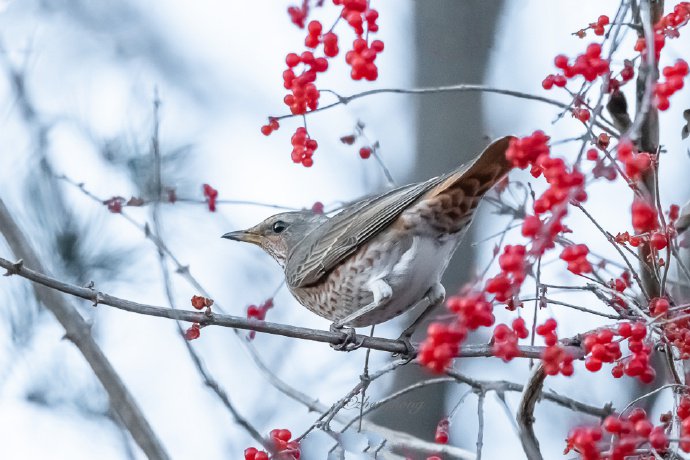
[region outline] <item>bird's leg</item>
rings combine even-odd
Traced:
[[[411,325],[402,332],[398,340],[403,341],[406,347],[405,355],[410,356],[415,351],[410,341],[411,337],[416,329],[431,312],[433,308],[443,302],[445,298],[445,288],[439,283],[437,283],[429,288],[423,297],[411,307],[411,310],[419,306],[424,306],[424,310],[415,320]]]
[[[347,316],[332,323],[330,330],[334,332],[345,332],[346,336],[343,343],[331,346],[335,349],[343,351],[351,351],[360,347],[362,342],[357,343],[355,330],[351,327],[344,327],[348,324],[352,323],[363,316],[386,304],[392,296],[392,288],[383,278],[373,280],[368,283],[368,287],[373,295],[373,301],[365,306],[359,309]]]

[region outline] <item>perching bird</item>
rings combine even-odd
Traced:
[[[334,322],[332,328],[369,326],[383,322],[421,304],[427,311],[445,299],[445,290],[440,281],[451,257],[467,230],[480,200],[489,189],[506,176],[512,166],[505,156],[511,137],[503,137],[490,145],[472,161],[447,174],[418,183],[408,185],[352,203],[331,218],[308,210],[277,214],[246,230],[226,233],[223,238],[256,244],[273,257],[284,270],[288,288],[299,302],[313,312]],[[409,327],[402,338],[407,340],[413,331]]]

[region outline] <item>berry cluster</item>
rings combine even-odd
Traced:
[[[279,123],[276,118],[270,117],[269,118],[269,123],[261,127],[261,132],[266,136],[270,135],[273,131],[275,131],[279,129]]]
[[[276,459],[284,459],[299,460],[301,455],[301,451],[298,441],[291,441],[292,435],[290,431],[286,429],[273,429],[269,435],[274,447],[276,454],[273,458]],[[269,455],[264,451],[260,451],[254,447],[250,447],[244,450],[244,460],[269,460]]]
[[[656,208],[647,201],[636,197],[631,207],[632,217],[632,226],[636,233],[642,233],[651,232],[659,228],[658,214]]]
[[[679,28],[687,24],[690,17],[690,2],[681,2],[674,7],[672,12],[662,17],[654,26],[654,46],[656,58],[658,61],[661,51],[665,47],[665,38],[677,38],[679,35]],[[634,49],[642,54],[646,52],[646,41],[644,37],[640,37],[636,43]]]
[[[317,108],[320,94],[314,83],[318,73],[325,72],[328,68],[328,62],[326,58],[322,57],[316,58],[311,51],[306,51],[299,55],[290,52],[286,57],[286,62],[288,69],[283,72],[283,79],[284,87],[292,92],[284,97],[284,102],[290,109],[291,113],[296,115],[306,113],[307,109],[313,110]],[[294,68],[302,63],[304,68],[299,77],[295,72]]]
[[[525,264],[526,248],[524,245],[508,245],[504,247],[504,253],[500,255],[498,260],[501,271],[498,275],[488,280],[486,284],[486,291],[495,295],[495,299],[500,302],[506,302],[517,294],[526,276],[526,262]]]
[[[287,68],[283,73],[283,87],[291,92],[284,97],[284,101],[293,115],[301,115],[318,108],[320,93],[316,86],[317,75],[327,70],[329,66],[328,59],[339,55],[338,35],[331,30],[325,32],[321,22],[313,20],[307,24],[307,33],[304,44],[313,51],[305,51],[300,54],[290,52],[286,57]],[[335,5],[341,7],[340,15],[353,30],[356,35],[352,49],[346,53],[345,60],[351,67],[351,79],[356,80],[364,79],[371,81],[378,79],[378,69],[375,63],[377,56],[384,48],[384,43],[380,40],[369,41],[369,34],[379,31],[378,12],[370,7],[368,0],[332,0]],[[293,162],[309,167],[313,165],[312,156],[317,147],[316,141],[307,138],[306,128],[302,127],[292,137],[293,150],[292,157]],[[299,7],[293,6],[287,9],[292,22],[300,28],[304,28],[309,10],[307,0]],[[262,134],[269,135],[278,128],[277,120],[269,118],[269,123],[261,127]],[[323,57],[316,56],[320,49],[323,53]]]
[[[267,311],[274,306],[273,299],[269,298],[259,305],[249,305],[247,308],[247,318],[262,321],[265,319]],[[250,340],[254,339],[257,331],[251,330],[248,336]]]
[[[487,301],[483,295],[474,293],[461,296],[452,296],[447,301],[447,308],[456,315],[453,321],[449,324],[438,322],[431,323],[427,330],[427,338],[420,344],[419,353],[419,362],[435,373],[441,373],[448,367],[458,351],[460,344],[466,337],[468,330],[475,330],[480,327],[490,327],[494,322],[491,303]]]
[[[626,174],[632,179],[636,180],[640,178],[643,173],[647,171],[651,167],[652,161],[651,155],[646,152],[636,153],[632,142],[627,139],[622,139],[618,144],[616,148],[617,154],[617,159],[624,164]]]
[[[640,408],[635,408],[627,415],[611,415],[604,420],[601,426],[593,427],[579,427],[572,430],[568,435],[566,453],[573,449],[581,455],[583,460],[597,460],[601,459],[622,460],[633,454],[637,454],[636,449],[643,449],[649,452],[649,457],[643,456],[639,458],[658,458],[669,446],[669,441],[666,434],[667,422],[655,427],[648,419],[645,411]],[[606,447],[602,445],[604,432],[611,434],[610,445]],[[656,455],[651,453],[650,448],[656,451]]]
[[[218,195],[218,191],[208,184],[203,184],[202,188],[203,190],[203,194],[206,199],[209,211],[214,212],[216,211],[216,203]]]
[[[610,23],[609,17],[605,15],[600,15],[595,23],[590,23],[588,28],[591,28],[595,35],[602,36],[605,32],[605,26]]]
[[[568,246],[562,251],[560,258],[568,264],[567,269],[574,274],[592,273],[592,266],[586,258],[589,252],[588,246],[581,244]]]
[[[418,356],[419,362],[430,370],[435,373],[443,373],[450,364],[458,352],[460,344],[465,338],[467,334],[467,328],[458,320],[447,324],[439,322],[434,322],[429,325],[427,331],[427,336],[424,341],[420,344]]]
[[[542,324],[537,326],[536,333],[542,337],[546,345],[546,347],[542,353],[541,357],[544,367],[544,372],[548,375],[556,375],[560,373],[565,376],[570,376],[574,373],[573,360],[573,356],[558,344],[558,337],[556,333],[557,323],[555,319],[549,318]]]
[[[583,76],[586,81],[590,82],[595,80],[597,76],[605,75],[609,73],[609,61],[601,58],[601,45],[596,43],[591,43],[587,48],[584,54],[578,55],[573,64],[569,64],[569,59],[564,55],[559,55],[555,57],[554,62],[555,67],[561,70],[563,74],[548,75],[541,84],[546,89],[551,89],[554,85],[560,87],[564,87],[567,79],[571,79],[579,75]]]
[[[649,359],[651,352],[651,347],[644,342],[647,332],[644,322],[636,322],[634,323],[622,323],[618,325],[617,335],[628,340],[628,348],[631,353],[630,356],[623,358],[616,358],[617,362],[612,369],[612,374],[615,378],[619,378],[625,375],[632,377],[637,377],[642,383],[650,383],[656,378],[656,372],[650,364]],[[603,360],[602,355],[598,357],[590,357],[595,358],[603,362],[613,362]],[[594,369],[587,367],[590,371],[594,372],[599,369]]]
[[[663,112],[670,107],[669,99],[673,94],[683,88],[684,84],[683,78],[687,76],[689,71],[688,64],[683,60],[679,58],[674,65],[664,67],[663,72],[663,76],[666,77],[666,81],[657,83],[654,88],[655,102],[656,107]]]
[[[310,167],[314,164],[312,158],[314,151],[318,148],[318,144],[316,140],[310,138],[305,127],[298,127],[296,131],[291,137],[291,141],[293,148],[291,155],[292,161],[295,163],[300,163],[306,167]]]
[[[523,339],[528,337],[529,333],[522,318],[516,318],[512,324],[512,329],[505,324],[498,324],[493,331],[492,346],[492,351],[493,355],[507,362],[518,356],[519,356],[518,339]]]
[[[359,38],[353,42],[353,49],[347,52],[345,60],[352,67],[351,74],[351,79],[356,80],[365,79],[372,82],[378,78],[378,69],[374,62],[378,54],[383,51],[384,47],[383,41],[378,40],[374,40],[369,47],[365,39]]]
[[[111,213],[121,213],[123,206],[126,202],[126,198],[119,196],[115,196],[103,201],[103,203]]]

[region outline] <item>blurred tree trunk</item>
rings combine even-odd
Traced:
[[[474,0],[438,0],[430,2],[416,2],[414,16],[416,43],[415,86],[435,86],[462,83],[482,83],[495,35],[497,21],[503,2],[499,0],[488,1]],[[477,93],[422,95],[417,100],[417,160],[413,175],[403,182],[422,180],[449,171],[472,157],[487,144],[486,133],[482,120],[481,94]],[[433,439],[435,426],[446,413],[445,405],[446,387],[435,385],[399,399],[399,403],[377,412],[375,421],[429,440]],[[466,241],[458,250],[450,264],[443,281],[448,296],[454,294],[460,286],[469,279],[473,258],[473,252]],[[413,366],[407,366],[395,374],[392,391],[409,385],[428,376]],[[415,340],[420,340],[425,333],[426,324],[417,331]],[[421,405],[421,410],[412,415],[409,408]]]

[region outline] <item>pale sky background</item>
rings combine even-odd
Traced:
[[[99,152],[103,140],[120,138],[129,156],[147,156],[154,87],[161,95],[161,140],[163,153],[190,146],[184,170],[164,171],[163,183],[178,187],[180,195],[201,197],[200,184],[208,182],[218,189],[221,198],[259,201],[300,208],[355,198],[378,188],[384,181],[373,160],[361,161],[354,146],[345,146],[337,139],[351,132],[358,119],[366,122],[368,139],[381,141],[381,154],[397,179],[403,177],[414,164],[414,99],[403,96],[376,96],[308,118],[310,134],[320,142],[311,170],[291,164],[289,137],[300,121],[287,119],[269,139],[258,132],[267,115],[284,114],[282,76],[285,53],[301,49],[304,32],[291,25],[285,11],[289,3],[270,0],[239,2],[210,0],[125,2],[45,1],[12,2],[0,15],[0,45],[12,63],[25,66],[30,94],[43,121],[51,124],[47,154],[54,169],[81,183],[99,197],[129,196],[137,191],[123,170],[105,162]],[[0,323],[0,439],[4,458],[101,459],[129,458],[121,432],[100,414],[108,407],[101,387],[51,315],[35,316],[35,330],[19,350],[6,337],[10,327]],[[93,323],[99,342],[129,387],[173,458],[240,458],[245,447],[256,445],[203,385],[170,321],[135,315],[71,299]],[[165,242],[229,314],[244,315],[246,305],[263,302],[282,281],[280,268],[258,249],[219,239],[222,233],[251,225],[275,211],[261,207],[223,206],[212,215],[202,205],[178,204],[161,206]],[[509,2],[501,13],[486,84],[545,95],[539,82],[553,70],[552,57],[561,52],[574,57],[588,42],[569,35],[604,13],[613,17],[617,1]],[[232,331],[207,327],[193,344],[238,409],[264,434],[274,428],[288,428],[297,435],[318,417],[268,386]],[[123,252],[135,250],[131,263],[116,278],[94,273],[97,289],[141,302],[166,305],[156,251],[139,231],[65,184],[63,192],[90,234],[87,244]],[[365,353],[338,354],[326,345],[260,334],[253,344],[281,378],[330,405],[357,383]],[[411,87],[413,72],[412,2],[378,0],[380,33],[387,47],[378,59],[380,79],[374,84],[349,81],[343,62],[320,77],[320,86],[346,94],[377,87]],[[29,213],[24,180],[36,168],[30,136],[19,117],[15,99],[4,75],[0,80],[0,195],[25,225],[35,244],[43,244]],[[490,135],[525,134],[543,128],[556,140],[581,134],[570,117],[552,127],[557,111],[549,106],[497,96],[485,96],[485,117]],[[688,89],[673,96],[670,111],[662,115],[663,142],[674,157],[662,163],[662,204],[685,203],[688,193],[683,179],[690,167],[685,145],[677,144],[682,120],[676,107],[688,107]],[[628,230],[630,195],[621,184],[593,184],[587,206],[606,229]],[[619,407],[625,404],[606,370],[585,379],[549,378],[548,386],[600,406],[611,399]],[[590,420],[544,403],[537,411],[537,429],[547,458],[559,458],[567,427]],[[503,412],[488,396],[484,458],[517,458],[520,447]],[[470,375],[525,382],[527,361],[463,360],[456,365]],[[268,318],[273,321],[327,329],[328,322],[299,307],[286,290],[280,290]],[[470,397],[452,423],[452,437],[473,451],[476,429],[476,398]],[[598,323],[582,314],[554,310],[540,314],[558,317],[560,337],[595,327]],[[577,215],[567,220],[578,239],[598,253],[611,254],[608,244]],[[0,305],[16,305],[27,292],[25,280],[0,279]],[[322,458],[329,439],[319,433],[305,440],[303,458]],[[189,308],[188,299],[197,292],[177,275],[173,280],[178,307]],[[662,66],[675,60],[690,44],[686,30],[682,39],[668,42]],[[552,282],[569,281],[558,262],[544,271]],[[501,227],[482,218],[474,224],[476,241],[487,235],[480,229]],[[315,15],[329,23],[337,11],[328,1]],[[395,323],[377,327],[377,336],[395,336]],[[129,212],[139,222],[150,220],[149,208]],[[388,361],[384,353],[372,353],[373,370]],[[558,148],[564,155],[573,154],[579,143]],[[478,245],[480,257],[489,253],[493,243]],[[11,256],[4,242],[0,241],[0,256]],[[668,409],[669,399],[660,399],[659,413]],[[465,389],[449,397],[449,409]],[[48,401],[42,404],[29,397],[35,393]],[[512,179],[528,179],[528,174],[515,173]],[[578,362],[575,376],[586,372]],[[131,441],[136,458],[144,458]],[[549,95],[567,100],[555,90]],[[508,397],[513,410],[518,400]]]

